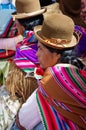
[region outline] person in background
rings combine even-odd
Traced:
[[[0,83],[0,130],[3,130],[8,129],[10,130],[11,124],[12,126],[12,124],[15,119],[15,117],[22,103],[24,103],[26,100],[30,95],[38,86],[37,82],[35,78],[31,78],[30,76],[30,78],[26,77],[26,73],[21,71],[15,64],[12,59],[12,61],[6,61],[5,63],[1,61],[0,64],[0,82],[1,84],[4,80],[4,84],[2,87]],[[46,10],[44,9],[39,8],[40,7],[38,3],[38,6],[37,6],[39,11],[37,11],[36,15],[42,15],[42,13]],[[34,4],[37,3],[38,1],[36,2],[36,0]],[[36,10],[34,9],[36,12],[37,8],[36,7]],[[4,74],[4,78],[3,76],[2,74]],[[9,5],[7,4],[6,4],[7,6]],[[42,16],[41,16],[42,18],[44,17]],[[10,44],[9,41],[8,43]],[[6,0],[5,1],[6,3]]]
[[[21,99],[22,103],[24,103],[29,96],[37,87],[37,82],[35,78],[33,76],[33,71],[36,66],[38,67],[38,60],[35,55],[37,48],[37,41],[33,34],[33,28],[35,25],[42,24],[43,18],[43,17],[42,13],[45,12],[45,8],[41,9],[40,5],[39,0],[26,0],[25,2],[21,0],[16,0],[15,3],[16,8],[17,12],[16,14],[13,14],[13,19],[14,17],[19,20],[16,21],[16,22],[19,34],[22,34],[24,37],[24,31],[26,31],[26,38],[25,38],[17,45],[16,49],[16,53],[13,60],[10,64],[10,69],[7,77],[5,82],[7,90],[8,90],[12,97],[16,96]],[[30,76],[28,79],[26,75],[28,71],[29,74],[30,72]],[[17,62],[18,64],[15,63]],[[10,81],[12,80],[13,82]],[[33,58],[32,56],[33,54]],[[26,5],[28,6],[25,6]]]
[[[86,23],[84,21],[81,16],[81,0],[71,0],[73,1],[67,0],[59,0],[58,3],[59,1],[59,6],[63,14],[64,14],[72,18],[75,24],[83,27],[86,28]]]
[[[85,130],[86,128],[85,122],[86,114],[86,71],[83,70],[83,65],[72,52],[72,50],[77,44],[79,39],[78,34],[73,35],[74,29],[74,24],[73,20],[69,17],[62,14],[52,13],[44,16],[44,18],[43,25],[35,26],[34,31],[35,35],[38,40],[38,49],[36,55],[37,55],[40,66],[44,72],[43,74],[42,72],[42,77],[38,82],[39,86],[31,95],[27,100],[22,106],[20,109],[16,118],[16,123],[12,126],[12,130],[17,130],[15,129],[22,130],[48,130],[46,129],[53,130],[59,130],[57,129],[66,130],[77,130],[77,129],[81,130]],[[37,71],[36,69],[34,73],[36,77],[37,75],[38,69]]]
[[[34,14],[33,11],[32,13],[28,13],[24,19],[22,15],[23,12],[27,12],[26,8],[22,9],[23,11],[20,16],[16,14],[14,16],[18,22],[17,27],[20,33],[23,33],[21,34],[25,36],[24,37],[23,41],[18,43],[16,48],[16,52],[13,63],[11,63],[10,71],[6,80],[6,85],[7,89],[10,93],[13,98],[15,94],[17,97],[21,97],[21,99],[23,102],[23,104],[32,92],[33,90],[37,88],[37,82],[34,76],[34,72],[35,68],[38,68],[40,71],[40,68],[37,56],[36,57],[37,48],[38,50],[37,46],[38,40],[35,38],[33,30],[33,27],[37,25],[41,25],[43,21],[43,14],[36,13],[37,7],[36,8],[32,9],[29,8],[29,6],[34,7],[38,2],[38,0],[35,0],[35,2],[31,0],[32,1],[26,1],[26,3],[28,6],[28,12],[30,12],[35,10],[35,13],[36,16],[32,15]],[[47,6],[48,10],[48,12],[53,11],[51,10],[55,11],[55,10],[58,6],[57,2],[56,4],[52,4],[49,6]],[[17,0],[16,3],[16,7],[18,12],[19,10],[18,11],[19,4],[22,8],[23,6],[23,1]],[[40,75],[39,74],[38,79],[42,76]],[[33,16],[31,17],[28,16],[31,15]],[[41,9],[44,10],[45,10],[45,8]],[[39,10],[39,6],[40,6],[39,4],[38,8]],[[29,74],[29,78],[27,77]],[[10,81],[12,80],[13,82]],[[41,10],[39,11],[41,12]]]
[[[76,33],[76,29],[80,37],[80,39],[77,45],[74,50],[74,52],[76,56],[77,57],[78,57],[84,60],[85,59],[86,55],[86,30],[85,15],[85,1],[83,0],[75,0],[77,1],[71,0],[73,1],[67,0],[59,0],[58,3],[59,3],[59,7],[63,14],[64,14],[72,18],[75,24],[75,29],[74,29]],[[84,59],[83,58],[84,56]]]
[[[86,1],[85,0],[81,0],[81,16],[82,18],[86,25]]]

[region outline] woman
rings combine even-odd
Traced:
[[[32,77],[32,73],[33,73],[34,67],[38,66],[38,59],[34,56],[37,49],[37,41],[33,34],[32,29],[33,31],[33,27],[39,24],[42,24],[43,18],[43,13],[45,12],[45,8],[41,9],[40,5],[39,0],[28,0],[24,1],[20,0],[16,0],[15,4],[16,6],[17,12],[14,16],[13,14],[13,17],[17,18],[16,23],[18,29],[18,33],[24,36],[24,30],[26,34],[26,35],[23,41],[19,42],[19,44],[17,44],[16,51],[13,61],[14,62],[10,62],[10,70],[8,75],[6,79],[6,87],[9,92],[11,95],[11,97],[18,96],[16,97],[21,98],[22,103],[24,103],[29,96],[32,92],[33,91],[37,88],[37,82],[35,78],[33,77]],[[26,74],[29,73],[31,74],[30,77],[31,78],[27,78]],[[26,14],[23,19],[23,14],[25,13]],[[10,81],[13,80],[13,82]],[[33,58],[32,56],[33,53]],[[33,88],[32,86],[33,84]],[[26,5],[28,6],[25,6]],[[35,6],[36,5],[38,6]],[[18,15],[19,14],[21,15]],[[27,44],[24,44],[25,43]]]
[[[23,41],[17,44],[16,51],[14,58],[14,61],[11,65],[10,69],[11,73],[9,73],[6,82],[6,86],[8,91],[10,92],[11,96],[17,95],[18,96],[22,98],[23,104],[32,92],[33,90],[37,88],[36,79],[34,79],[34,72],[35,68],[38,68],[39,70],[39,64],[38,59],[36,55],[37,49],[37,44],[38,40],[35,38],[33,30],[34,26],[41,25],[43,21],[43,12],[39,11],[40,15],[38,13],[35,13],[35,17],[33,14],[34,10],[37,12],[37,9],[39,9],[39,6],[33,9],[31,14],[29,12],[31,12],[30,5],[33,7],[34,6],[38,3],[38,0],[35,0],[35,4],[34,1],[30,0],[29,1],[27,0],[26,3],[28,6],[28,8],[22,9],[23,11],[22,13],[27,11],[28,9],[28,15],[30,14],[31,16],[32,13],[32,16],[28,18],[27,14],[25,18],[23,18],[21,14],[21,19],[18,18],[18,14],[14,15],[18,20],[17,22],[18,32],[23,35],[24,33],[24,37]],[[17,0],[16,3],[16,7],[18,12],[19,10],[19,4],[22,8],[23,7],[24,2],[20,0]],[[53,8],[53,12],[58,6],[58,4],[53,4],[49,6],[48,7],[48,12],[52,11],[51,10],[51,8]],[[40,74],[37,78],[39,79],[41,77]],[[30,78],[24,78],[28,76],[29,74]],[[14,80],[13,81],[12,83],[10,79]],[[42,10],[46,11],[45,10],[44,7]],[[39,3],[38,5],[40,5]]]
[[[38,81],[39,85],[38,89],[33,92],[33,93],[22,106],[18,114],[16,119],[16,123],[13,127],[12,130],[18,129],[23,130],[41,130],[45,129],[54,130],[67,130],[72,129],[70,130],[86,129],[85,121],[86,113],[86,89],[85,91],[86,85],[86,71],[83,70],[83,64],[79,61],[76,58],[72,53],[72,49],[76,46],[78,42],[73,34],[74,28],[74,24],[72,20],[72,19],[67,16],[60,14],[59,14],[54,13],[49,15],[49,14],[45,15],[43,25],[41,26],[36,26],[34,29],[35,35],[39,42],[38,43],[38,47],[37,56],[40,63],[40,67],[44,70],[44,74],[42,73],[43,76],[41,80]],[[38,70],[35,70],[36,77],[37,75]]]
[[[33,64],[30,62],[28,71],[29,69],[31,73],[31,74],[29,78],[26,76],[26,71],[24,72],[16,66],[14,62],[11,61],[10,63],[8,60],[4,66],[4,63],[0,64],[0,66],[2,65],[0,73],[0,82],[1,84],[4,80],[6,81],[5,83],[6,87],[4,89],[6,90],[2,90],[0,94],[0,95],[2,94],[4,96],[0,96],[0,130],[10,129],[11,126],[20,107],[22,103],[24,103],[26,100],[30,95],[38,86],[36,79],[32,77],[32,69],[34,69],[35,64]],[[31,12],[29,13],[34,14],[33,12],[35,11],[35,16],[32,17],[27,20],[27,16],[26,15],[25,21],[21,19],[20,22],[21,23],[26,27],[31,29],[34,26],[39,24],[39,23],[41,24],[43,18],[42,13],[45,12],[45,9],[41,9],[40,7],[39,0],[26,0],[25,3],[28,6],[28,7],[28,8],[24,8],[25,10],[22,9],[23,13],[26,11]],[[16,3],[16,4],[20,5],[16,7],[18,12],[18,7],[19,7],[23,8],[22,3],[24,4],[24,2],[21,0],[17,0]],[[20,27],[17,29],[20,29],[18,33],[21,34],[23,34],[24,28],[21,24],[16,24]],[[35,43],[36,40],[33,41],[34,37],[32,35],[32,39],[30,36],[31,36],[31,31],[28,40],[30,39]],[[29,8],[29,6],[32,5],[32,7],[36,5],[38,2],[38,6],[37,6],[31,10],[31,8]],[[32,42],[31,48],[32,47],[37,46],[36,43],[34,46]],[[35,50],[34,49],[33,56],[35,52]],[[30,50],[29,54],[32,52]],[[5,69],[7,71],[4,73]],[[30,49],[27,44],[27,47]],[[1,75],[4,74],[4,77]],[[22,18],[22,13],[21,16]],[[32,41],[27,41],[30,42]],[[23,46],[22,48],[24,49]],[[21,53],[20,55],[22,55]],[[23,59],[22,57],[21,59]],[[25,70],[27,70],[26,68]],[[3,74],[2,72],[3,70]],[[37,11],[38,10],[40,11]],[[25,42],[25,39],[24,40]],[[11,69],[8,69],[9,68]]]

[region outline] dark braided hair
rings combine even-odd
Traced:
[[[62,51],[60,62],[63,63],[68,63],[73,65],[79,68],[79,69],[83,69],[84,67],[83,63],[75,56],[72,49],[70,50],[66,50]]]
[[[24,26],[25,30],[32,30],[33,32],[34,26],[41,25],[42,25],[43,21],[43,15],[42,14],[40,15],[28,18],[20,19],[18,20],[21,25]]]
[[[77,67],[80,69],[83,69],[84,68],[84,64],[77,58],[74,52],[74,48],[72,48],[64,50],[60,50],[56,49],[46,46],[46,47],[49,51],[53,53],[54,52],[59,53],[57,54],[61,54],[61,58],[59,60],[60,63],[68,63]],[[44,46],[45,46],[45,45],[44,44]]]

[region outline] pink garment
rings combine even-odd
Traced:
[[[12,38],[0,38],[0,49],[14,50],[16,50],[16,47],[17,43],[23,40],[23,37],[21,35],[17,35],[19,36],[16,36]]]
[[[27,99],[26,103],[23,104],[19,112],[19,119],[21,126],[22,126],[27,130],[32,130],[41,120],[40,114],[38,108],[36,97],[36,91],[38,90],[35,90],[31,96]]]

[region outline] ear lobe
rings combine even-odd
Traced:
[[[56,57],[58,62],[61,56],[61,54],[57,54],[56,52]]]
[[[62,57],[61,56],[61,54],[57,54],[58,58]]]
[[[60,58],[61,54],[59,54],[55,52],[54,51],[54,56],[58,56],[56,57]]]

